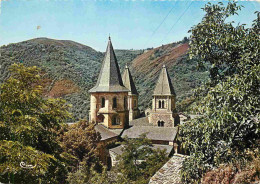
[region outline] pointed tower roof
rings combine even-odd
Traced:
[[[131,73],[127,65],[126,64],[125,69],[123,76],[123,83],[125,87],[129,89],[131,94],[139,95],[138,94],[138,93],[136,89],[136,87],[133,80]]]
[[[95,92],[129,92],[129,91],[123,84],[121,76],[120,71],[116,57],[114,51],[110,37],[109,35],[109,39],[107,47],[105,56],[103,61],[102,64],[98,79],[96,84],[93,88],[88,91],[92,93]]]
[[[167,71],[167,69],[165,65],[163,65],[161,72],[159,76],[159,78],[157,82],[156,86],[154,90],[154,94],[152,95],[175,95],[174,89],[172,84],[171,81],[171,80]]]

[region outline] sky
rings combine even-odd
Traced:
[[[182,40],[185,36],[189,36],[188,31],[193,26],[199,23],[205,13],[201,9],[208,1],[196,1],[188,0],[184,1],[178,0],[0,0],[0,46],[40,37],[44,37],[62,40],[72,40],[89,46],[99,51],[105,51],[109,33],[115,49],[143,49],[153,47],[157,47],[169,43]],[[256,1],[239,1],[239,3],[245,7],[239,12],[239,16],[233,18],[236,23],[240,23],[251,24],[256,17],[254,11],[260,11],[260,0]],[[211,3],[216,3],[216,1],[211,1]]]

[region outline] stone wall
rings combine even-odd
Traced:
[[[161,113],[158,109],[157,112],[151,112],[150,115],[149,119],[151,124],[152,122],[153,126],[158,126],[158,121],[163,121],[164,123],[164,127],[174,127],[174,120],[173,116],[171,112],[164,112],[164,110],[161,111]]]
[[[128,94],[127,92],[118,92],[114,93],[93,93],[91,94],[90,113],[90,121],[97,123],[99,123],[101,119],[96,117],[101,114],[105,117],[104,118],[103,123],[105,127],[112,128],[124,128],[126,123],[127,125],[128,123],[128,113],[127,104],[125,104],[125,97],[127,100]],[[114,126],[112,122],[114,114],[115,115],[117,115],[120,119],[120,124]],[[117,107],[113,109],[113,98],[116,98],[117,103]],[[105,98],[105,105],[103,108],[102,105],[102,98]]]

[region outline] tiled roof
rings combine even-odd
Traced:
[[[100,133],[101,137],[101,140],[104,140],[119,136],[120,134],[123,130],[124,129],[120,129],[118,130],[117,128],[117,131],[115,131],[111,129],[111,130],[107,128],[100,124],[99,124],[95,126],[95,130]]]
[[[123,84],[121,76],[120,71],[118,64],[113,48],[110,38],[109,39],[106,52],[101,68],[98,79],[96,84],[93,88],[88,91],[90,92],[129,92],[129,91]]]
[[[152,126],[154,125],[150,124],[149,123],[148,117],[144,117],[136,119],[135,119],[129,122],[129,125],[132,126]]]
[[[157,149],[164,150],[165,148],[167,155],[170,155],[173,149],[173,146],[167,145],[153,144],[152,148],[155,149]],[[109,150],[109,151],[115,153],[117,155],[121,155],[122,153],[122,149],[123,145],[121,145],[114,148],[110,149]]]
[[[150,179],[149,184],[181,184],[180,169],[181,171],[182,163],[187,156],[178,154],[175,154],[161,169],[156,172],[154,176]]]
[[[122,76],[124,86],[129,89],[131,94],[138,95],[138,93],[136,89],[136,87],[133,80],[131,73],[127,65],[125,66],[125,70],[123,74],[123,78]]]
[[[147,133],[147,138],[153,140],[170,141],[174,141],[176,137],[178,131],[178,127],[164,127],[146,126],[134,126],[127,129],[125,129],[121,137],[127,136],[129,138],[139,138],[141,134],[146,133]]]
[[[165,65],[163,65],[163,67],[159,76],[159,78],[157,82],[156,87],[155,87],[153,95],[175,95],[174,89],[170,78]]]
[[[119,145],[119,146],[109,149],[109,152],[112,152],[116,154],[117,155],[121,155],[122,153],[122,151],[123,145]]]
[[[153,148],[156,149],[164,150],[165,148],[167,155],[168,156],[172,153],[173,149],[173,146],[169,145],[155,144],[153,144]]]

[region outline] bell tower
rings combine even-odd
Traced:
[[[138,93],[136,89],[136,87],[133,80],[131,73],[127,65],[126,64],[125,69],[123,76],[123,82],[124,86],[130,90],[128,93],[128,100],[127,98],[128,103],[129,117],[129,121],[133,121],[131,120],[138,118],[140,114],[140,112],[138,108]]]
[[[152,109],[149,118],[149,123],[153,124],[154,126],[165,127],[173,127],[179,124],[179,117],[176,111],[175,105],[176,97],[173,86],[165,65],[163,65],[162,69],[157,82],[156,86],[154,90],[152,104]]]
[[[110,37],[107,46],[106,53],[104,58],[96,85],[91,89],[89,91],[91,95],[90,104],[90,109],[89,120],[98,124],[102,124],[108,128],[115,129],[119,128],[121,129],[128,125],[128,109],[126,104],[128,96],[129,89],[124,86],[123,83],[118,64],[114,51]]]

